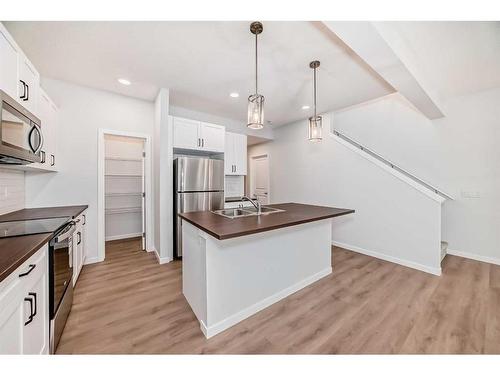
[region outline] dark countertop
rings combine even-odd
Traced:
[[[38,234],[5,238],[0,238],[0,282],[8,276],[45,244],[49,241],[54,233],[45,233],[43,234]],[[64,206],[24,209],[6,214],[0,216],[0,222],[25,220],[62,217],[75,218],[88,208],[88,204],[78,206]]]
[[[243,217],[230,219],[213,213],[208,211],[199,212],[183,213],[179,214],[180,217],[219,240],[223,240],[272,230],[340,216],[356,212],[354,210],[329,207],[308,205],[295,203],[285,203],[283,204],[268,205],[272,207],[285,210],[285,212],[272,213],[267,215]]]
[[[48,218],[63,217],[70,217],[74,219],[86,209],[88,208],[88,205],[80,205],[76,206],[61,206],[53,207],[33,208],[29,208],[16,211],[6,214],[0,216],[0,222],[10,221],[27,220]]]

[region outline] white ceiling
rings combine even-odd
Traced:
[[[153,100],[159,87],[171,88],[171,100],[174,105],[246,122],[246,104],[248,95],[254,91],[254,40],[249,31],[249,22],[3,22],[15,39],[44,77],[55,78],[148,100]],[[317,59],[322,62],[318,74],[318,112],[333,110],[360,103],[393,92],[392,88],[319,22],[264,22],[264,31],[259,38],[259,90],[266,98],[266,119],[277,126],[310,116],[311,112],[300,109],[305,104],[310,105],[312,100],[312,72],[308,65],[310,61]],[[116,82],[121,77],[129,79],[133,85],[126,87]],[[229,98],[229,93],[236,91],[241,95],[238,99]]]
[[[500,22],[393,22],[387,23],[398,32],[412,52],[412,58],[415,59],[425,76],[443,98],[448,98],[453,96],[469,94],[493,88],[500,87]]]

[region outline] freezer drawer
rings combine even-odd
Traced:
[[[201,211],[211,211],[224,208],[224,191],[218,192],[207,192],[185,193],[176,193],[176,202],[174,222],[175,223],[176,233],[174,240],[175,257],[182,257],[182,220],[178,217],[177,213],[181,213]]]
[[[213,191],[220,191],[224,190],[224,161],[214,159],[187,157],[179,157],[174,162],[174,166],[175,190],[178,192],[190,192]]]

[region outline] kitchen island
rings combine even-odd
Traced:
[[[208,211],[178,214],[182,219],[183,271],[183,293],[200,323],[201,329],[208,339],[263,309],[331,273],[331,218],[352,213],[355,210],[289,203],[268,206],[282,211],[267,214],[228,218]]]

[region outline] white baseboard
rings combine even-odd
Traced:
[[[163,264],[168,263],[172,261],[172,258],[170,257],[160,257],[157,251],[155,250],[154,249],[154,253],[157,259],[159,264]]]
[[[109,236],[105,238],[105,241],[110,241],[124,239],[139,237],[143,236],[142,235],[142,233],[134,233],[130,234],[126,234],[113,236]]]
[[[332,273],[332,268],[329,267],[315,274],[304,279],[297,283],[274,294],[246,308],[219,322],[207,327],[203,321],[200,321],[200,327],[207,339],[210,338],[249,317],[299,290]]]
[[[431,267],[414,262],[391,256],[380,253],[374,251],[368,250],[355,246],[343,243],[336,241],[332,241],[332,245],[348,250],[356,252],[376,258],[384,260],[391,262],[411,268],[428,273],[439,276],[441,275],[441,267]]]
[[[92,264],[97,263],[104,261],[104,258],[97,257],[87,258],[86,256],[84,263],[84,265]]]
[[[500,258],[496,258],[488,257],[467,252],[458,251],[450,249],[447,249],[447,254],[457,256],[487,263],[498,265],[500,265]]]

